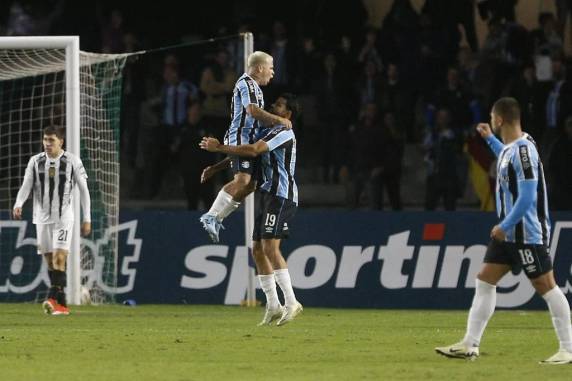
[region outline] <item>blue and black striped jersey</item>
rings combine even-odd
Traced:
[[[261,156],[262,172],[262,182],[260,187],[262,190],[274,195],[290,200],[296,204],[298,203],[298,189],[294,177],[295,173],[296,155],[296,140],[295,135],[292,129],[288,129],[283,126],[275,126],[268,131],[266,135],[262,138],[268,145],[269,151]]]
[[[502,146],[499,141],[498,147],[503,147],[498,153],[496,196],[497,213],[501,221],[510,213],[523,189],[524,182],[531,181],[537,181],[536,193],[532,198],[533,202],[527,206],[523,218],[507,231],[507,241],[524,244],[543,244],[548,245],[550,237],[550,224],[548,208],[547,191],[544,174],[543,166],[540,160],[536,144],[528,134],[523,134],[523,136],[510,144]]]
[[[252,103],[262,109],[264,108],[264,102],[263,93],[260,87],[255,80],[245,73],[237,81],[234,88],[231,106],[231,124],[225,136],[225,144],[230,145],[235,145],[250,144],[254,143],[259,126],[259,122],[247,113],[246,107]]]

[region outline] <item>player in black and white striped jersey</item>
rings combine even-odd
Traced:
[[[22,208],[30,193],[33,192],[33,222],[36,226],[38,255],[43,255],[46,261],[51,285],[49,290],[47,299],[43,304],[44,312],[55,315],[69,315],[69,310],[66,304],[66,296],[64,290],[66,283],[66,261],[70,248],[74,221],[73,198],[73,189],[78,186],[83,214],[82,235],[87,236],[91,231],[90,198],[86,180],[87,175],[81,159],[72,153],[66,152],[63,148],[65,133],[64,129],[51,126],[44,129],[43,134],[43,142],[44,152],[32,156],[28,162],[23,181],[13,208],[13,218],[22,219]]]

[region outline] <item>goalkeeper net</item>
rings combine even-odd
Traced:
[[[10,214],[29,159],[33,155],[42,151],[42,129],[49,125],[66,126],[66,118],[69,89],[72,85],[66,75],[66,49],[46,49],[2,48],[0,43],[0,301],[19,301],[43,298],[47,290],[48,279],[46,266],[35,252],[35,229],[31,223],[32,205],[31,199],[25,204],[23,221],[10,221]],[[79,72],[80,112],[80,155],[87,172],[92,205],[92,233],[89,239],[82,239],[80,249],[81,270],[80,274],[84,296],[87,289],[95,302],[112,302],[117,280],[117,238],[109,228],[118,225],[119,199],[119,125],[122,73],[128,55],[105,55],[80,52]]]

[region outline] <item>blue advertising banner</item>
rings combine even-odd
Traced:
[[[376,308],[415,308],[464,309],[470,306],[474,290],[474,280],[484,258],[490,230],[497,220],[493,214],[477,212],[414,212],[308,211],[300,210],[292,222],[290,239],[284,241],[282,247],[298,299],[306,306]],[[244,243],[243,217],[241,213],[232,214],[224,223],[226,229],[221,232],[221,244],[212,244],[198,222],[199,213],[180,211],[172,212],[150,211],[136,212],[122,211],[120,224],[98,241],[83,240],[85,247],[96,255],[112,236],[116,234],[119,244],[117,300],[133,299],[141,303],[239,304],[246,296],[249,255]],[[33,300],[38,290],[45,289],[47,276],[35,251],[35,228],[25,221],[10,221],[0,218],[0,300]],[[552,218],[552,238],[550,252],[554,262],[557,282],[569,298],[572,290],[572,213],[553,213]],[[546,303],[534,291],[524,273],[508,274],[498,286],[497,306],[501,308],[544,309]],[[110,287],[98,279],[93,279],[102,288]],[[259,289],[258,300],[264,299]]]

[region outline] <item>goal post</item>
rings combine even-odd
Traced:
[[[254,225],[254,194],[252,193],[246,197],[244,204],[245,228],[245,243],[249,253],[249,263],[252,257],[253,244],[252,237]],[[256,282],[255,269],[248,265],[248,284],[245,305],[248,306],[256,306]],[[254,42],[252,33],[243,33],[244,61],[245,73],[248,67],[247,63],[248,57],[253,51],[253,46]]]
[[[65,149],[81,158],[88,174],[88,184],[92,200],[92,235],[89,242],[84,242],[80,235],[81,217],[79,191],[74,189],[74,224],[70,254],[67,261],[67,296],[69,304],[76,305],[82,302],[82,285],[97,292],[96,301],[103,302],[113,301],[113,290],[117,281],[117,263],[118,251],[116,238],[112,237],[102,244],[93,244],[104,236],[109,227],[117,225],[119,209],[119,110],[122,69],[129,54],[110,55],[80,52],[79,36],[32,36],[28,37],[0,37],[0,159],[9,168],[0,168],[0,211],[11,210],[29,157],[41,151],[41,130],[49,124],[66,125]],[[14,248],[7,247],[4,238],[0,242],[0,252],[6,256]],[[31,263],[35,260],[28,254],[25,260]]]

